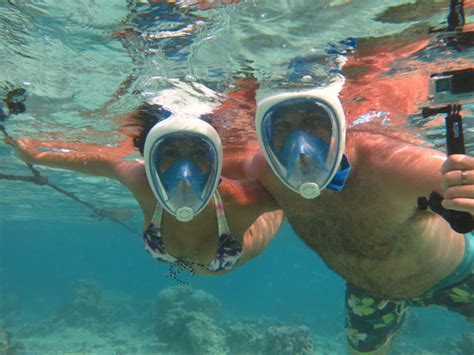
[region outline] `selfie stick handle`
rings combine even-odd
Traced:
[[[447,155],[458,154],[465,154],[464,136],[463,131],[462,116],[460,115],[461,105],[449,105],[443,108],[435,109],[425,108],[422,113],[425,118],[434,114],[447,113],[445,121],[446,127],[446,139]],[[451,210],[447,209],[442,206],[443,197],[435,192],[431,192],[429,199],[422,197],[418,198],[418,207],[423,210],[430,208],[432,211],[442,216],[450,225],[452,229],[459,233],[466,234],[474,230],[474,221],[472,215],[467,212]]]

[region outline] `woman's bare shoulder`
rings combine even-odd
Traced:
[[[139,160],[122,160],[116,167],[116,172],[118,180],[131,189],[143,188],[148,185],[148,182],[143,161]]]

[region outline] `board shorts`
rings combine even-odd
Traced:
[[[349,345],[352,349],[362,353],[375,351],[386,345],[398,331],[404,320],[408,307],[419,307],[438,306],[443,307],[450,311],[458,313],[474,324],[474,233],[465,234],[465,252],[463,258],[457,268],[449,275],[420,297],[407,300],[387,300],[374,297],[362,290],[348,283],[345,294],[346,334]]]

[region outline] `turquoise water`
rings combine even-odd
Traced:
[[[0,83],[2,97],[12,87],[27,88],[27,113],[10,117],[4,124],[10,134],[42,140],[94,143],[115,147],[122,138],[116,118],[135,108],[140,102],[158,97],[174,114],[191,115],[197,106],[204,115],[223,102],[227,90],[233,87],[236,78],[254,77],[260,83],[259,98],[276,90],[322,85],[342,73],[353,86],[344,98],[351,124],[368,121],[382,130],[390,128],[415,132],[427,140],[427,144],[443,149],[442,123],[438,117],[424,121],[413,107],[422,107],[427,97],[409,96],[414,104],[406,109],[393,104],[405,91],[391,91],[392,97],[374,95],[375,101],[384,99],[384,108],[368,102],[367,82],[357,80],[357,73],[368,70],[364,61],[352,61],[355,43],[367,53],[393,53],[394,59],[372,77],[406,89],[409,80],[424,87],[430,70],[442,70],[451,63],[464,67],[474,60],[473,49],[457,52],[438,46],[436,34],[427,37],[427,45],[405,57],[397,58],[396,43],[423,40],[416,35],[427,32],[428,27],[443,28],[448,14],[448,5],[434,1],[350,1],[248,1],[207,9],[189,3],[145,5],[131,1],[107,0],[0,2]],[[120,223],[93,217],[89,208],[47,187],[20,181],[0,180],[0,329],[9,332],[19,354],[85,353],[89,354],[172,353],[155,334],[159,316],[155,308],[159,293],[178,284],[166,276],[168,266],[155,262],[144,250],[139,236],[143,220],[132,196],[116,182],[48,168],[38,168],[49,181],[96,208],[101,208]],[[345,354],[343,283],[285,224],[269,248],[259,257],[230,274],[213,278],[184,276],[193,290],[203,290],[221,300],[223,313],[214,321],[230,335],[230,324],[245,323],[249,329],[258,323],[260,327],[307,325],[317,354]],[[466,321],[441,309],[412,310],[392,349],[394,354],[460,354],[462,334],[473,330]],[[232,116],[218,122],[226,147],[239,149],[241,137],[252,133],[248,126],[233,126]],[[8,146],[0,145],[0,173],[12,175],[31,175],[27,167],[15,158]],[[466,138],[470,154],[474,153],[472,106],[465,105]],[[143,34],[120,41],[116,32],[130,28],[139,29]],[[193,103],[193,110],[171,98],[175,96]],[[97,298],[80,298],[84,289]],[[6,337],[4,331],[0,335],[0,354]],[[364,102],[363,108],[352,108],[354,102]],[[466,11],[467,22],[472,22],[472,12]],[[215,353],[224,353],[224,348],[216,347]],[[378,80],[368,82],[376,89]]]

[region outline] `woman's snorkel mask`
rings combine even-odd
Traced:
[[[298,92],[280,94],[264,99],[258,106],[256,116],[256,126],[258,138],[270,167],[279,179],[289,188],[308,200],[318,197],[323,189],[327,187],[341,192],[350,171],[350,166],[344,154],[346,129],[345,118],[341,104],[337,96],[342,86],[342,81],[325,88]]]
[[[187,119],[169,118],[158,123],[151,129],[145,141],[144,156],[146,173],[150,185],[158,201],[166,211],[173,215],[181,222],[186,222],[191,220],[204,209],[215,192],[221,176],[223,151],[220,139],[214,128],[207,123],[200,119]]]

